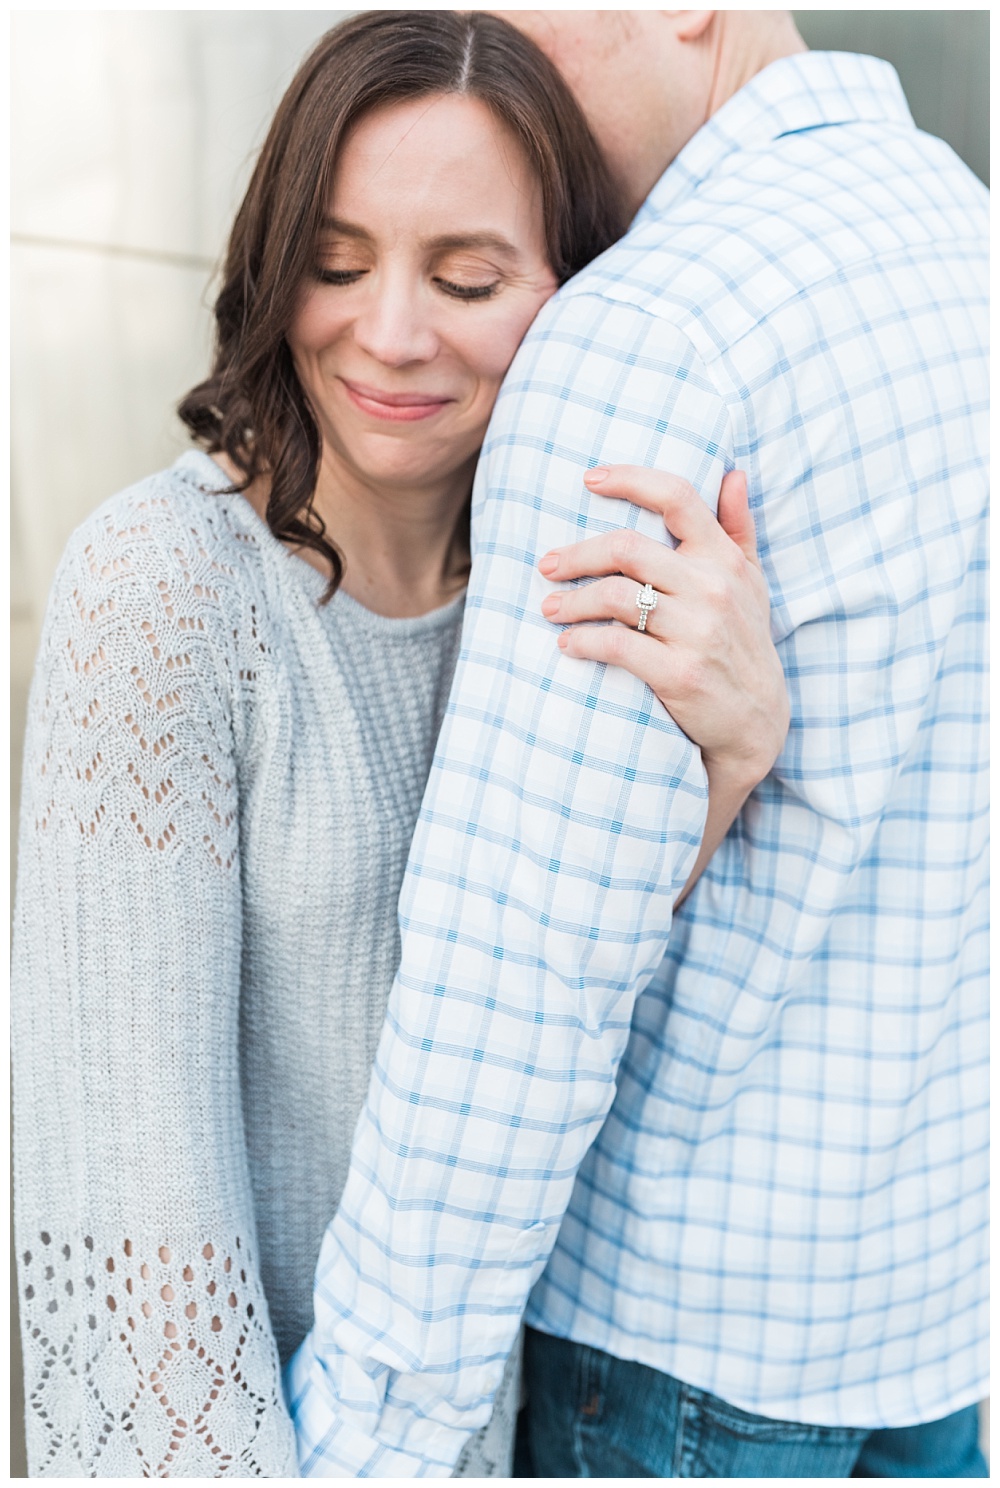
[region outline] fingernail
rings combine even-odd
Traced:
[[[560,648],[565,650],[568,644],[568,632],[562,631],[557,638],[557,644]]]
[[[599,484],[606,480],[610,472],[609,468],[604,466],[599,466],[591,468],[587,471],[584,477],[585,484],[594,485]]]
[[[558,613],[561,603],[559,595],[551,595],[546,597],[541,606],[542,613],[549,617],[551,617]]]
[[[558,554],[553,552],[545,555],[538,563],[538,567],[541,573],[545,575],[550,575],[557,569],[559,561]]]

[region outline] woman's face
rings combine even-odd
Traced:
[[[516,141],[480,102],[447,94],[390,106],[364,118],[349,135],[341,151],[314,275],[303,287],[288,339],[298,374],[318,419],[327,455],[343,461],[366,482],[403,487],[423,486],[449,479],[469,464],[479,449],[503,375],[536,312],[557,287],[546,257],[540,189]]]

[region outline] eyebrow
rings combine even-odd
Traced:
[[[465,234],[448,234],[420,240],[420,247],[434,251],[453,251],[467,249],[488,249],[509,258],[518,257],[518,250],[512,243],[501,235],[490,232],[474,232]],[[372,241],[371,234],[358,225],[337,218],[324,218],[321,225],[323,230],[337,233],[357,240]]]

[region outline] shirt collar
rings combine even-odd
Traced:
[[[903,123],[913,128],[913,122],[898,76],[890,64],[877,58],[850,53],[806,52],[783,58],[765,68],[723,105],[691,139],[650,192],[633,225],[669,211],[693,191],[732,153],[763,147],[784,135],[821,126],[863,121]]]

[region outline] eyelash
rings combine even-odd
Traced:
[[[493,297],[499,288],[499,281],[484,286],[461,286],[437,277],[434,282],[452,297],[467,301],[485,300]]]
[[[355,282],[360,276],[362,271],[342,271],[317,268],[314,275],[320,283],[342,286]]]
[[[451,297],[467,302],[482,301],[492,298],[499,289],[499,280],[489,285],[475,286],[462,286],[441,278],[435,278],[433,282]],[[365,271],[361,270],[356,271],[316,269],[316,277],[321,283],[343,287],[357,282]]]

